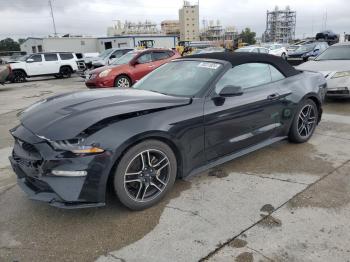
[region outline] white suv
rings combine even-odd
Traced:
[[[26,78],[51,75],[57,78],[68,78],[72,76],[70,75],[78,70],[77,59],[74,53],[66,53],[60,52],[58,53],[53,52],[49,53],[40,53],[27,55],[20,58],[16,61],[11,62],[10,66],[12,70],[12,73],[10,78],[12,82],[16,82],[17,83],[26,81]]]

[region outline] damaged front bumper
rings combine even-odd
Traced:
[[[105,205],[105,196],[106,184],[108,173],[104,167],[109,166],[110,159],[108,155],[80,156],[68,158],[63,156],[62,153],[56,151],[49,146],[46,141],[41,140],[21,125],[11,132],[15,140],[15,142],[12,154],[9,158],[12,167],[17,176],[18,185],[27,193],[30,199],[40,201],[46,202],[55,207],[72,209],[77,208],[99,207]],[[58,176],[53,174],[53,170],[62,170],[66,171],[83,170],[87,171],[85,176]]]

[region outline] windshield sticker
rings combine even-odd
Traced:
[[[202,62],[198,64],[198,67],[206,68],[210,69],[214,69],[215,70],[219,68],[220,66],[220,64],[207,62]]]

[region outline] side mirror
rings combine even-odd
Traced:
[[[35,60],[30,58],[25,61],[28,63],[33,63],[34,61]]]
[[[227,85],[220,91],[219,96],[224,97],[239,96],[243,94],[243,88],[240,86]]]
[[[318,49],[314,49],[313,52],[315,53],[321,51]]]
[[[137,60],[132,60],[132,62],[131,60],[129,64],[132,66],[137,66],[135,65],[139,64]]]

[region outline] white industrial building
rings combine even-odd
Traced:
[[[21,51],[24,51],[28,53],[47,52],[64,52],[87,53],[101,52],[107,49],[127,47],[134,48],[138,46],[138,42],[142,40],[154,40],[154,47],[159,48],[175,48],[177,43],[177,36],[169,35],[121,35],[123,36],[103,37],[96,38],[92,37],[58,37],[38,38],[28,37],[25,42],[21,44]]]

